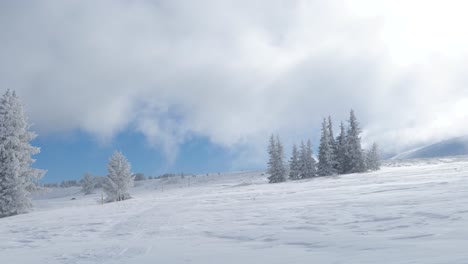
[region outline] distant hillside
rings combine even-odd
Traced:
[[[459,137],[446,140],[433,144],[414,149],[409,151],[404,152],[391,158],[393,159],[405,159],[428,158],[444,157],[451,156],[468,155],[468,135],[463,137]]]

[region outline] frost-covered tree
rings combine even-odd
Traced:
[[[295,180],[299,179],[300,173],[300,166],[299,153],[296,144],[294,144],[292,149],[292,153],[291,158],[289,161],[290,172],[289,173],[289,179],[291,180]]]
[[[305,166],[307,154],[307,150],[304,141],[301,141],[299,152],[299,174],[299,178],[304,178],[305,172]]]
[[[269,141],[268,147],[267,150],[269,157],[269,159],[267,165],[267,172],[270,176],[268,178],[270,183],[274,182],[277,165],[277,158],[276,143],[274,135],[271,135]]]
[[[324,117],[322,124],[322,128],[319,148],[318,159],[318,171],[317,171],[319,176],[326,176],[335,174],[336,172],[334,168],[333,154],[333,150],[330,144],[329,135],[329,131],[327,125],[327,121]]]
[[[131,198],[129,192],[129,188],[133,186],[134,180],[134,176],[131,172],[131,165],[122,153],[118,151],[115,151],[109,161],[107,166],[108,170],[108,174],[105,182],[104,183],[103,188],[107,196],[107,201],[120,201],[125,200]]]
[[[314,157],[313,159],[313,154],[312,145],[310,140],[308,140],[306,145],[303,144],[305,143],[301,143],[300,164],[300,178],[304,179],[309,178],[315,177],[316,175],[316,163]]]
[[[337,173],[341,174],[345,173],[345,168],[347,168],[347,163],[346,146],[347,142],[346,137],[346,130],[344,125],[341,121],[340,128],[340,133],[339,135],[336,139],[336,157],[337,165],[336,167]]]
[[[346,140],[347,138],[346,146],[346,150],[347,166],[345,170],[346,173],[365,172],[365,162],[361,145],[361,140],[360,135],[361,131],[357,120],[353,110],[350,111],[349,125]]]
[[[284,147],[281,142],[278,135],[276,137],[276,141],[278,156],[278,161],[279,167],[278,172],[279,170],[279,175],[282,175],[283,181],[286,181],[287,177],[287,170],[288,172],[287,164],[285,160]]]
[[[28,212],[31,207],[29,193],[35,189],[37,181],[44,175],[45,171],[35,169],[31,167],[35,160],[31,156],[40,152],[40,149],[29,144],[36,137],[35,133],[29,131],[30,127],[21,102],[15,92],[8,90],[0,100],[0,217],[9,216]]]
[[[331,156],[333,167],[336,173],[338,171],[338,167],[339,165],[337,159],[337,144],[334,136],[333,127],[331,116],[328,116],[328,121],[327,125],[328,131],[329,144],[332,150],[332,158]]]
[[[82,189],[82,192],[86,195],[91,194],[93,193],[97,183],[96,179],[89,173],[85,173],[85,174],[83,177],[81,185]]]
[[[380,158],[379,154],[378,145],[375,143],[374,142],[371,148],[366,154],[366,161],[367,169],[374,171],[379,170],[380,168]]]
[[[268,149],[269,159],[267,172],[270,176],[268,178],[270,183],[274,183],[283,182],[286,180],[286,166],[284,162],[284,149],[277,135],[276,139],[273,135],[270,137],[270,141]]]

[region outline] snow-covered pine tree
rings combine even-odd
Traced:
[[[276,137],[276,147],[278,155],[277,154],[278,160],[278,182],[282,182],[286,181],[287,177],[287,164],[285,161],[284,148],[280,140],[278,134]]]
[[[300,167],[299,153],[297,148],[296,144],[294,144],[292,149],[292,153],[291,158],[289,161],[290,172],[289,173],[289,179],[291,180],[295,180],[299,179]]]
[[[94,191],[95,187],[97,183],[95,178],[89,173],[85,173],[85,174],[83,177],[81,185],[82,187],[82,191],[85,195],[92,194]]]
[[[365,162],[361,145],[361,140],[360,135],[361,131],[359,127],[359,124],[357,120],[353,110],[351,110],[350,113],[349,125],[347,135],[346,154],[348,166],[345,170],[346,173],[365,172]]]
[[[337,143],[336,143],[333,131],[333,126],[331,116],[328,116],[328,125],[327,123],[328,132],[329,144],[332,150],[332,161],[333,167],[335,171],[338,171],[338,167],[337,154]]]
[[[307,158],[307,152],[306,147],[304,143],[304,141],[301,141],[299,152],[299,174],[299,178],[306,178],[305,167],[307,165],[305,165]]]
[[[284,147],[280,140],[278,135],[277,134],[276,139],[277,148],[279,160],[280,167],[279,165],[279,171],[283,179],[283,181],[286,181],[287,177],[287,173],[288,169],[286,159],[285,161]]]
[[[267,172],[270,176],[268,178],[270,182],[271,183],[274,179],[274,175],[276,171],[277,165],[276,166],[277,160],[276,143],[274,135],[271,135],[269,140],[269,144],[267,150],[269,157],[269,159],[267,165]]]
[[[324,117],[322,124],[322,128],[319,148],[318,161],[319,159],[318,166],[318,170],[317,172],[319,176],[325,176],[332,175],[336,173],[334,168],[333,167],[334,163],[333,162],[333,151],[330,145],[329,134],[329,132],[327,126],[327,121]]]
[[[316,176],[316,162],[314,158],[313,159],[313,154],[312,145],[310,140],[308,140],[306,145],[304,146],[302,143],[301,148],[301,157],[302,163],[301,161],[302,166],[301,171],[301,178],[305,179],[306,178],[311,178]]]
[[[366,154],[366,161],[367,169],[374,171],[379,170],[380,168],[380,158],[379,154],[378,145],[375,143],[374,142],[371,148]]]
[[[274,183],[283,182],[286,180],[286,167],[284,161],[284,149],[277,135],[276,139],[272,134],[270,141],[268,149],[269,157],[268,167],[268,171],[267,171],[270,176],[268,178],[270,183]]]
[[[313,151],[312,144],[310,140],[310,138],[307,142],[308,156],[310,158],[310,162],[311,174],[313,176],[317,176],[317,164],[316,160],[313,155]]]
[[[35,138],[37,135],[29,130],[30,126],[24,111],[23,106],[15,92],[8,90],[0,100],[0,217],[9,216],[28,212],[31,207],[29,193],[35,189],[37,180],[41,178],[45,172],[31,167],[35,160],[31,156],[40,152],[39,148],[32,146],[29,142]]]
[[[108,174],[104,183],[103,188],[107,196],[107,200],[110,202],[115,201],[120,201],[125,200],[131,198],[129,192],[129,188],[133,186],[134,180],[134,176],[131,172],[131,165],[122,153],[118,151],[115,151],[109,161],[107,166],[108,170]]]
[[[336,139],[336,152],[337,168],[336,166],[337,173],[341,174],[345,173],[345,169],[348,167],[347,163],[346,146],[347,142],[346,137],[346,132],[345,127],[343,122],[341,122],[340,127],[340,133],[339,135]]]

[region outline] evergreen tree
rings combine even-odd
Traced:
[[[91,174],[87,173],[83,176],[81,187],[82,185],[82,191],[85,195],[92,194],[94,191],[95,187],[97,183],[96,180]]]
[[[289,179],[294,180],[295,180],[299,179],[300,169],[300,163],[298,150],[296,144],[293,145],[291,160],[290,158],[289,165],[290,169],[289,178]]]
[[[337,146],[334,135],[333,130],[333,126],[331,116],[328,116],[328,125],[327,123],[328,132],[329,144],[332,150],[332,157],[331,157],[334,170],[337,171],[339,166],[337,159]]]
[[[307,178],[311,178],[316,176],[316,163],[314,157],[313,159],[313,154],[312,145],[310,140],[307,140],[307,145],[301,144],[301,170],[300,177],[304,179]]]
[[[268,150],[269,156],[268,169],[267,173],[271,175],[268,178],[270,183],[274,183],[283,182],[286,180],[286,167],[284,161],[284,149],[277,135],[276,140],[273,134],[270,139]]]
[[[350,113],[349,125],[347,134],[346,151],[347,165],[344,172],[348,173],[363,172],[365,171],[365,163],[362,149],[361,144],[361,140],[360,135],[361,131],[353,110],[351,110]]]
[[[346,146],[347,143],[345,126],[344,126],[343,122],[341,122],[340,127],[340,132],[339,136],[336,139],[336,157],[337,165],[336,167],[337,173],[341,174],[345,173],[346,168],[348,167],[347,163]]]
[[[277,165],[277,158],[276,143],[275,139],[273,135],[272,134],[269,141],[268,150],[267,149],[269,157],[267,172],[270,176],[268,178],[270,182],[270,183],[275,182],[274,180],[276,175]]]
[[[277,150],[278,156],[277,154],[278,160],[278,173],[280,181],[280,182],[285,181],[286,181],[287,177],[287,165],[285,161],[284,148],[278,136],[276,136],[276,142]]]
[[[326,176],[335,174],[336,172],[334,168],[333,169],[334,164],[333,159],[333,151],[330,145],[329,135],[329,131],[327,127],[327,123],[326,119],[323,119],[321,136],[319,148],[318,161],[319,159],[318,168],[318,175],[322,176]]]
[[[299,178],[308,178],[304,175],[306,175],[305,170],[306,166],[307,154],[307,150],[303,140],[301,143],[299,153]]]
[[[125,200],[131,198],[129,192],[129,188],[133,186],[134,180],[134,176],[131,172],[131,165],[122,153],[118,151],[115,151],[109,161],[107,166],[108,170],[108,174],[105,182],[103,188],[106,193],[108,201],[120,201]]]
[[[380,168],[380,160],[378,147],[379,146],[375,143],[374,142],[371,148],[367,153],[366,157],[366,161],[367,169],[374,171],[379,170]]]
[[[40,152],[39,148],[32,146],[29,142],[33,140],[37,135],[29,130],[30,126],[23,109],[23,106],[15,92],[8,90],[0,100],[0,217],[9,216],[28,212],[31,207],[29,193],[35,189],[37,180],[41,178],[45,172],[31,167],[35,160],[31,156]]]

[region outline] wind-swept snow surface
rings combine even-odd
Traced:
[[[177,178],[140,182],[132,189],[133,199],[117,203],[99,204],[101,193],[85,196],[75,189],[35,197],[35,211],[29,214],[0,219],[0,259],[2,263],[234,263],[408,263],[468,263],[468,160],[457,159],[453,161],[422,163],[399,167],[395,164],[378,172],[309,179],[269,185],[265,176],[259,172]]]

